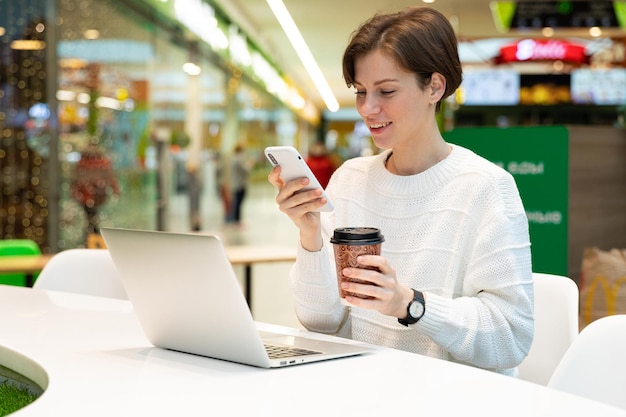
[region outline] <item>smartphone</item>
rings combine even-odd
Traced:
[[[303,158],[295,148],[290,146],[273,146],[265,148],[265,154],[267,158],[273,166],[281,165],[281,177],[287,182],[299,178],[305,177],[309,179],[309,185],[303,190],[319,189],[323,189],[319,182]],[[332,211],[334,208],[325,190],[322,195],[328,203],[315,211]]]

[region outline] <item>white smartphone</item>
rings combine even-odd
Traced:
[[[285,182],[304,177],[309,178],[309,185],[303,190],[319,189],[323,189],[319,182],[303,158],[295,148],[290,146],[272,146],[265,149],[265,154],[267,158],[273,166],[281,165],[281,176]],[[332,211],[334,208],[325,190],[321,196],[327,199],[327,204],[314,211]]]

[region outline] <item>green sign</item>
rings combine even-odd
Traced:
[[[568,132],[566,127],[545,127],[493,128],[459,128],[444,134],[447,141],[468,148],[505,169],[513,175],[519,190],[529,221],[533,267],[533,271],[563,275],[568,275]]]
[[[622,1],[602,0],[549,1],[545,0],[535,1],[531,0],[521,1],[495,1],[490,4],[493,19],[499,31],[506,32],[512,29],[528,30],[533,29],[541,29],[545,27],[560,28],[588,28],[596,26],[602,28],[614,28],[619,27],[624,28],[626,23],[626,2]]]

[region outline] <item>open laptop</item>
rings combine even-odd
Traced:
[[[213,235],[173,233],[113,228],[101,228],[102,235],[146,336],[154,346],[265,368],[280,367],[356,355],[371,351],[368,347],[347,343],[338,343],[294,336],[260,332],[257,328],[224,247],[219,237]]]

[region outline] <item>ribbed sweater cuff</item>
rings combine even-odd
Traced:
[[[430,336],[441,332],[441,326],[446,320],[449,315],[451,303],[450,299],[431,293],[425,293],[426,312],[418,324],[421,330],[426,334]]]
[[[308,251],[301,246],[303,245],[298,245],[297,262],[301,277],[315,277],[315,281],[310,283],[318,286],[321,284],[320,279],[321,276],[327,276],[329,268],[329,264],[328,262],[326,248],[324,247],[319,251],[314,252]],[[332,283],[336,285],[336,281]]]

